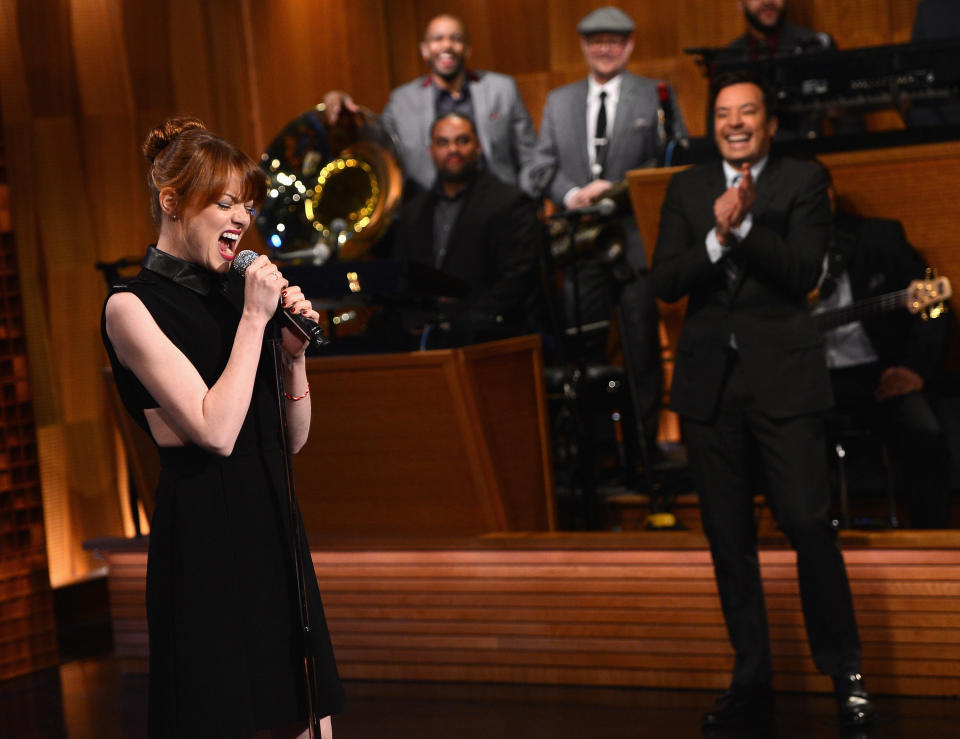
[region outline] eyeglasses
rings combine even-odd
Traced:
[[[614,34],[595,34],[586,38],[587,45],[591,48],[600,48],[605,46],[618,49],[623,48],[627,43],[630,37]]]

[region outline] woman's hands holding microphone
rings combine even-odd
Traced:
[[[259,255],[243,271],[245,282],[244,310],[250,310],[266,322],[275,314],[279,305],[280,309],[295,314],[299,314],[314,322],[319,322],[320,317],[318,312],[314,310],[310,301],[306,299],[300,286],[291,286],[276,266],[264,255]],[[296,359],[304,355],[308,342],[301,334],[283,325],[281,346],[291,358]]]

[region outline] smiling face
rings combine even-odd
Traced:
[[[235,174],[229,179],[224,191],[213,202],[197,210],[189,211],[184,214],[174,251],[175,256],[198,264],[211,271],[227,272],[237,252],[239,242],[251,223],[254,209],[253,200],[241,202],[242,183],[239,175]]]
[[[722,156],[729,164],[738,167],[744,163],[753,165],[769,153],[772,138],[777,128],[777,117],[768,117],[761,88],[749,81],[726,86],[717,94],[714,106],[714,130],[715,140]]]
[[[428,65],[433,75],[447,82],[455,80],[464,70],[465,61],[469,55],[469,48],[466,32],[462,24],[458,19],[451,16],[442,15],[435,18],[429,23],[420,46],[421,56]]]
[[[612,79],[625,69],[634,47],[632,37],[626,35],[613,33],[593,33],[586,37],[581,36],[581,48],[592,75],[598,83],[603,84]]]
[[[779,27],[784,15],[785,0],[738,0],[747,21],[752,28],[761,33],[768,34],[776,31]]]

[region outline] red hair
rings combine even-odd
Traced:
[[[252,201],[258,207],[266,197],[267,176],[249,156],[208,130],[199,119],[187,117],[169,118],[149,133],[142,147],[142,152],[151,163],[148,178],[154,222],[159,230],[163,212],[159,200],[159,192],[165,188],[172,188],[176,195],[176,203],[173,215],[182,218],[185,213],[199,210],[214,202],[223,195],[231,178],[236,175],[241,181],[240,193],[236,193],[240,202]]]

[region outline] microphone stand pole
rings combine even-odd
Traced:
[[[273,320],[269,341],[272,345],[278,405],[280,419],[281,453],[283,457],[289,520],[289,529],[292,540],[292,558],[297,589],[298,612],[303,640],[303,651],[308,714],[308,731],[310,739],[320,739],[319,718],[316,714],[314,706],[316,683],[316,665],[311,642],[311,617],[307,596],[303,543],[306,541],[302,526],[302,518],[297,514],[298,506],[295,494],[288,434],[288,424],[286,410],[280,335],[281,329],[278,321]]]
[[[566,219],[571,259],[570,264],[573,298],[573,317],[575,325],[576,365],[575,376],[572,384],[573,390],[574,424],[577,431],[577,473],[581,487],[584,521],[584,525],[587,530],[592,530],[598,527],[597,502],[597,489],[593,435],[588,429],[587,410],[584,406],[584,393],[587,368],[584,353],[579,267],[579,256],[577,252],[576,235],[581,220],[580,216],[573,216]]]

